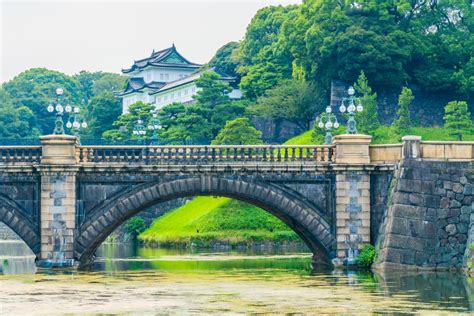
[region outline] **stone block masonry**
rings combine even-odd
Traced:
[[[337,247],[337,258],[342,259],[346,259],[346,264],[352,264],[357,256],[362,246],[370,242],[370,179],[368,174],[364,172],[349,171],[336,175],[336,225]]]
[[[401,266],[408,265],[416,267],[433,268],[462,268],[464,263],[464,257],[468,242],[471,216],[474,212],[473,197],[474,167],[472,162],[444,162],[413,159],[403,160],[395,176],[396,184],[393,188],[390,205],[384,217],[377,243],[378,255],[376,266],[380,268]]]

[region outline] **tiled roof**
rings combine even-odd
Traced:
[[[178,68],[192,68],[196,69],[201,67],[203,65],[193,63],[186,59],[180,54],[178,52],[173,43],[173,46],[156,52],[154,50],[150,56],[150,57],[134,61],[134,64],[130,68],[126,69],[122,69],[122,73],[130,73],[138,69],[139,70],[143,69],[149,66],[171,67]]]
[[[235,78],[227,75],[219,71],[214,68],[207,68],[209,69],[202,70],[195,72],[189,76],[173,81],[167,83],[161,87],[157,90],[149,93],[151,95],[159,93],[177,87],[193,82],[198,79],[204,73],[208,71],[213,71],[220,75],[220,80],[228,81],[232,81],[236,79]]]
[[[145,83],[143,79],[144,78],[138,77],[136,78],[131,78],[127,81],[127,85],[125,90],[116,95],[121,96],[123,96],[131,93],[138,92],[142,92],[143,89],[148,88],[148,89],[153,91],[159,89],[165,85],[167,83],[163,82],[155,82]]]

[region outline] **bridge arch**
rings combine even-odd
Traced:
[[[41,248],[41,238],[39,234],[39,227],[33,223],[30,219],[23,215],[25,213],[22,209],[17,203],[10,199],[4,196],[0,195],[0,220],[4,223],[14,232],[22,239],[38,258],[40,254]]]
[[[311,250],[318,260],[328,263],[330,258],[334,257],[334,252],[336,240],[327,221],[322,217],[319,211],[302,199],[287,191],[275,185],[258,181],[254,179],[245,179],[244,177],[232,178],[207,175],[192,176],[157,182],[147,183],[128,191],[98,207],[93,211],[83,224],[75,241],[75,258],[79,261],[80,267],[84,267],[92,263],[95,251],[99,246],[114,230],[128,219],[143,210],[158,203],[182,197],[209,195],[222,196],[237,199],[257,206],[277,217],[285,223],[298,234]]]

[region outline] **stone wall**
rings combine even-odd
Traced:
[[[389,207],[385,213],[377,243],[378,253],[376,267],[381,268],[391,266],[409,265],[430,268],[459,268],[463,266],[469,228],[473,211],[473,197],[474,169],[473,162],[443,162],[409,159],[403,161],[395,174],[393,189],[389,203]]]

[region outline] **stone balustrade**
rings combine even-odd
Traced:
[[[448,141],[420,141],[420,150],[421,158],[426,159],[434,160],[457,161],[468,161],[474,159],[474,142]]]
[[[41,158],[42,154],[42,146],[0,146],[0,164],[36,164],[40,163]]]
[[[214,146],[211,145],[207,146],[81,146],[78,150],[78,159],[80,163],[106,163],[145,164],[149,165],[156,164],[177,164],[218,163],[272,162],[333,162],[334,152],[334,147],[323,145],[319,146],[313,145],[243,145]]]

